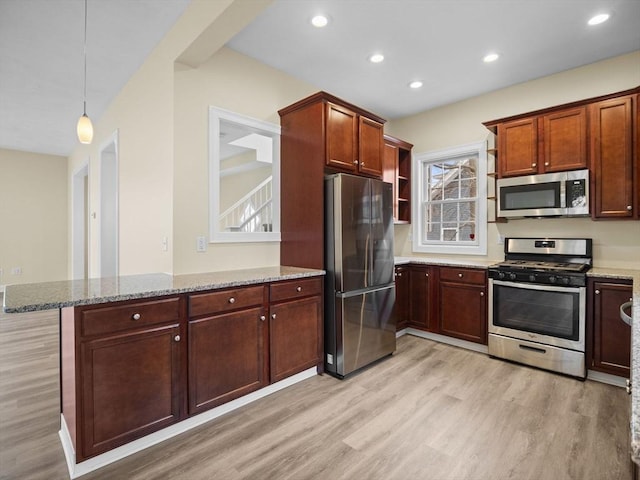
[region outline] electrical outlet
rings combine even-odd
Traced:
[[[205,236],[198,236],[197,238],[197,242],[196,251],[199,252],[206,252],[206,240]]]
[[[162,238],[162,251],[168,251],[168,236],[167,238],[166,236]]]
[[[11,274],[14,275],[21,275],[22,273],[22,267],[13,267],[11,270]]]

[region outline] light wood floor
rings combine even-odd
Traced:
[[[629,457],[629,398],[622,389],[590,381],[584,382],[489,358],[480,354],[405,335],[399,341],[396,355],[343,382],[328,376],[318,376],[270,396],[187,433],[81,478],[86,479],[187,479],[228,480],[251,479],[455,480],[548,479],[628,480],[631,476]],[[0,313],[0,479],[67,479],[65,462],[57,434],[59,414],[57,312],[6,316]]]

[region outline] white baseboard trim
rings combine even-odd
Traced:
[[[591,370],[588,370],[587,375],[587,379],[619,387],[626,388],[626,378],[615,375],[605,373]]]
[[[396,338],[399,338],[407,334],[407,328],[405,328],[398,331],[396,331]]]
[[[124,445],[79,463],[75,463],[75,451],[64,418],[61,414],[61,428],[59,432],[69,471],[70,478],[75,479],[168,439],[185,432],[246,405],[318,374],[315,366],[295,375],[217,407],[192,417],[188,418],[170,426]]]
[[[488,354],[488,347],[485,345],[475,343],[443,335],[416,329],[410,327],[405,329],[407,334],[431,340],[450,345],[482,353]]]

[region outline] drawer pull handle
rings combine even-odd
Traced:
[[[546,354],[546,350],[541,348],[538,348],[520,344],[519,347],[521,349],[530,351],[538,353]]]
[[[135,320],[139,320],[141,318],[141,314],[139,313],[135,313],[132,315],[132,319]]]
[[[228,301],[230,304],[234,304],[236,300],[235,299],[234,297],[230,297]]]
[[[266,316],[265,315],[261,315],[260,318],[260,320],[264,322],[266,320]]]
[[[179,342],[181,338],[180,335],[175,335],[174,340],[176,341],[174,342]]]
[[[300,286],[299,285],[296,289],[297,292],[301,292],[302,291],[302,287]]]

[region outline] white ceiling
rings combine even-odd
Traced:
[[[606,58],[640,49],[640,0],[277,0],[229,43],[230,47],[389,119],[393,119]],[[82,111],[82,84],[83,0],[0,0],[0,147],[67,156],[77,144],[75,124]],[[87,113],[96,122],[123,86],[192,0],[88,0],[87,77]],[[308,20],[319,11],[330,16],[330,24],[322,30],[311,27]],[[612,14],[608,23],[588,28],[585,21],[602,10]],[[502,57],[494,64],[483,64],[482,57],[490,51],[497,51]],[[382,64],[369,64],[367,57],[378,50],[387,57]],[[413,79],[421,79],[425,86],[415,92],[406,86]]]
[[[5,148],[68,156],[78,143],[75,131],[77,121],[83,110],[83,64],[84,0],[0,0],[0,148]],[[109,104],[182,13],[191,0],[88,0],[87,18],[87,113],[94,122],[103,114]]]

